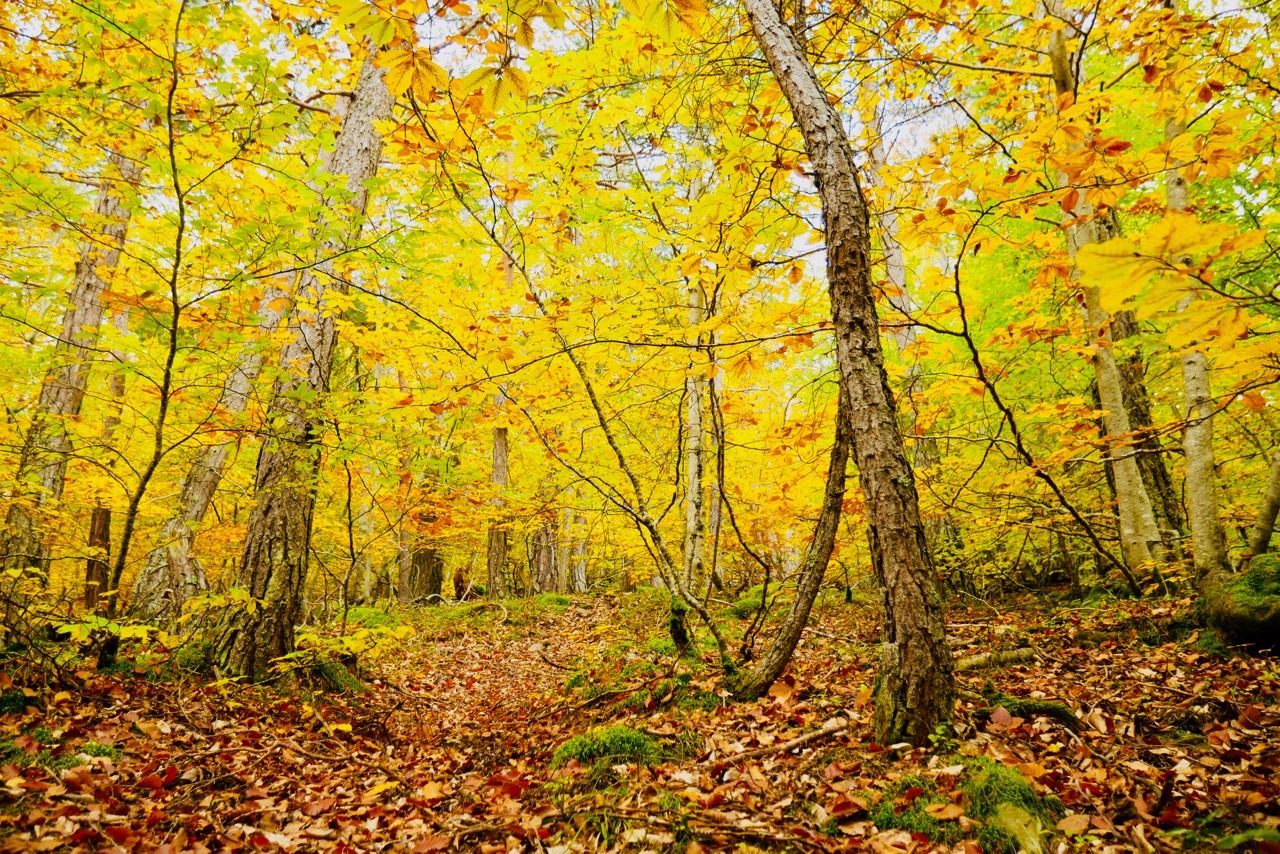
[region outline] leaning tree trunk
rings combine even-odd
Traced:
[[[292,651],[294,627],[301,613],[320,450],[316,441],[322,429],[319,413],[304,400],[327,392],[336,336],[335,317],[325,304],[326,294],[345,290],[340,279],[332,276],[332,258],[354,243],[368,198],[367,182],[376,174],[382,144],[375,124],[389,117],[394,103],[371,52],[360,71],[359,80],[327,166],[332,175],[345,177],[352,225],[345,239],[333,239],[321,248],[320,262],[300,275],[290,325],[295,335],[281,350],[281,377],[275,383],[265,421],[275,429],[259,454],[255,483],[255,502],[248,521],[238,580],[257,604],[230,610],[218,628],[215,659],[227,674],[257,680],[264,678],[271,661]],[[326,200],[326,216],[337,200]]]
[[[835,437],[831,452],[823,502],[815,529],[799,571],[794,600],[771,645],[753,666],[737,675],[732,685],[735,696],[745,700],[763,694],[782,673],[792,656],[807,622],[835,545],[846,486],[846,474],[851,442],[846,395],[840,394],[839,399]]]
[[[155,547],[149,554],[134,583],[130,597],[131,612],[141,619],[166,622],[176,618],[187,600],[208,591],[207,575],[193,551],[196,529],[204,520],[237,442],[234,438],[201,448],[184,479],[172,513],[163,524]],[[263,364],[261,348],[251,343],[245,350],[225,381],[215,410],[229,417],[238,416],[246,410]],[[281,325],[286,295],[274,288],[267,288],[259,304],[260,331],[267,339]]]
[[[97,342],[104,311],[103,296],[108,286],[104,276],[117,265],[127,236],[131,212],[126,199],[141,177],[141,168],[133,161],[114,153],[109,158],[119,177],[102,177],[93,220],[86,225],[61,331],[20,455],[17,476],[20,491],[11,502],[7,511],[3,553],[3,567],[37,568],[47,573],[48,557],[36,525],[35,510],[47,502],[61,499],[71,444],[65,422],[80,414],[92,365],[92,350]],[[28,494],[22,495],[26,482],[34,477],[35,483]]]
[[[783,24],[771,0],[744,0],[751,26],[803,134],[808,157],[818,177],[825,224],[827,268],[842,399],[847,407],[854,455],[867,508],[872,558],[882,598],[882,659],[876,681],[875,724],[877,738],[886,743],[904,740],[924,745],[937,726],[950,722],[954,701],[951,653],[945,637],[940,593],[920,517],[914,479],[898,429],[896,407],[884,368],[871,275],[870,222],[852,151],[841,122],[789,28]]]
[[[1134,449],[1128,444],[1132,429],[1124,396],[1121,376],[1114,355],[1110,315],[1102,308],[1100,290],[1085,283],[1082,287],[1086,326],[1092,345],[1092,358],[1103,415],[1104,440],[1112,468],[1119,521],[1121,550],[1127,567],[1133,572],[1162,554],[1163,544],[1151,500],[1138,466]],[[1068,251],[1074,259],[1082,246],[1110,239],[1110,221],[1105,215],[1098,215],[1084,193],[1078,190],[1068,212],[1075,223],[1067,228]],[[1075,65],[1063,31],[1055,30],[1050,36],[1048,50],[1056,96],[1059,100],[1075,92],[1077,82]],[[1062,18],[1058,0],[1045,0],[1045,13]],[[1065,184],[1067,179],[1061,174],[1058,183]]]

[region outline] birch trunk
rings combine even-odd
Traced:
[[[167,623],[177,618],[186,600],[208,591],[207,574],[194,553],[195,532],[205,518],[237,443],[235,438],[204,447],[200,450],[183,480],[173,512],[161,526],[156,545],[148,555],[134,583],[130,597],[130,612],[139,619]],[[240,355],[239,360],[225,380],[216,407],[217,411],[233,417],[246,411],[265,359],[258,345],[248,345]],[[267,288],[261,298],[258,314],[263,337],[269,339],[283,321],[285,294],[274,288]]]
[[[216,660],[227,674],[257,680],[264,678],[272,661],[292,651],[294,627],[301,612],[320,450],[315,443],[321,429],[318,412],[298,392],[307,390],[312,398],[327,392],[336,336],[335,317],[325,306],[326,294],[346,290],[339,280],[332,277],[331,258],[353,243],[367,203],[367,182],[376,174],[382,145],[375,123],[390,117],[393,102],[371,53],[365,60],[352,99],[327,166],[329,174],[346,178],[347,201],[353,222],[345,238],[336,238],[323,247],[319,263],[299,276],[297,300],[289,323],[294,335],[281,352],[282,377],[275,383],[266,419],[277,431],[260,450],[255,481],[255,503],[249,517],[238,579],[258,606],[234,609],[223,619],[216,642]]]
[[[1193,564],[1198,577],[1206,578],[1229,570],[1224,531],[1218,512],[1218,497],[1213,440],[1214,403],[1210,392],[1209,363],[1204,348],[1192,347],[1182,356],[1182,373],[1184,393],[1185,425],[1183,431],[1183,449],[1186,462],[1185,501],[1191,531]],[[1188,186],[1179,164],[1175,164],[1166,181],[1167,210],[1171,213],[1184,211],[1188,205]],[[1165,124],[1165,139],[1169,142],[1186,131],[1186,124],[1173,116]],[[1181,310],[1194,310],[1194,303],[1188,303]],[[1174,8],[1171,0],[1165,8]]]
[[[869,218],[852,151],[841,122],[789,28],[780,19],[772,0],[743,0],[755,35],[803,135],[809,160],[819,179],[826,238],[827,266],[842,402],[847,409],[851,440],[867,508],[872,557],[881,594],[882,659],[876,682],[875,727],[877,738],[884,743],[906,740],[919,745],[952,717],[954,701],[951,653],[945,637],[940,592],[928,550],[912,473],[898,429],[896,407],[885,372],[871,278]],[[828,502],[833,483],[828,473]]]
[[[132,161],[114,152],[108,160],[118,177],[103,176],[92,219],[85,229],[86,234],[97,232],[96,237],[82,239],[61,331],[19,458],[16,480],[20,488],[7,510],[3,554],[4,568],[34,568],[47,575],[48,555],[36,526],[36,511],[46,503],[59,501],[63,493],[68,457],[72,447],[65,422],[81,412],[104,311],[103,296],[108,286],[105,277],[117,266],[126,239],[131,213],[127,199],[141,177],[141,168]]]
[[[704,479],[705,464],[704,443],[704,401],[707,396],[707,378],[696,356],[690,363],[690,374],[685,381],[686,410],[685,477],[685,523],[683,557],[684,584],[692,594],[701,598],[706,595],[705,562],[706,518]],[[691,327],[695,327],[706,319],[705,301],[701,287],[696,281],[690,284],[688,319]]]
[[[1114,355],[1110,316],[1101,306],[1099,288],[1082,285],[1087,330],[1092,340],[1094,366],[1099,397],[1103,411],[1104,440],[1114,475],[1121,549],[1126,564],[1132,572],[1163,554],[1162,541],[1151,500],[1138,467],[1131,441],[1132,428],[1122,390],[1121,377]],[[1067,227],[1068,253],[1074,258],[1082,246],[1112,238],[1109,218],[1098,216],[1081,190],[1069,212],[1075,223]],[[1077,82],[1073,63],[1063,30],[1059,29],[1052,32],[1048,47],[1056,95],[1059,99],[1075,91]],[[1048,0],[1045,6],[1046,13],[1063,17],[1055,0]],[[1059,184],[1066,184],[1065,176],[1059,175]]]
[[[488,595],[492,598],[501,598],[513,593],[508,587],[509,534],[502,520],[496,520],[490,527],[488,534],[487,559],[487,575]],[[495,427],[493,433],[493,445],[491,481],[499,494],[494,500],[495,509],[505,506],[505,499],[500,495],[509,483],[508,446],[508,427]]]

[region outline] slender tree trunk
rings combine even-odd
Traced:
[[[771,645],[752,667],[739,674],[733,684],[734,694],[741,698],[752,698],[764,693],[782,673],[792,656],[807,622],[835,545],[846,486],[846,470],[850,454],[851,440],[846,397],[840,394],[835,437],[831,452],[823,502],[816,527],[801,565],[797,580],[796,596]]]
[[[1214,403],[1210,394],[1209,363],[1203,348],[1193,346],[1182,356],[1182,372],[1186,423],[1183,429],[1183,448],[1186,465],[1185,489],[1187,512],[1191,527],[1193,561],[1197,576],[1203,579],[1229,570],[1224,532],[1219,515],[1213,437]],[[1188,206],[1188,184],[1181,170],[1183,164],[1177,162],[1166,178],[1166,207],[1169,214],[1184,212]],[[1186,124],[1176,115],[1166,119],[1164,134],[1166,141],[1171,141],[1186,131]],[[1166,0],[1165,7],[1172,11],[1175,7],[1174,0]],[[1179,307],[1183,310],[1194,310],[1194,306],[1190,303]]]
[[[86,611],[93,614],[98,608],[100,599],[106,591],[109,575],[109,568],[111,541],[111,510],[105,507],[95,507],[92,512],[88,540],[88,547],[96,552],[86,560],[86,569],[84,602]]]
[[[187,600],[208,591],[207,576],[193,549],[196,531],[205,518],[238,441],[230,438],[201,448],[184,478],[172,513],[161,526],[156,545],[148,555],[134,583],[130,597],[131,614],[141,619],[167,623],[176,618]],[[224,381],[216,409],[228,417],[238,416],[247,409],[264,360],[260,346],[251,343],[242,352],[237,363]],[[267,338],[276,331],[284,317],[287,297],[277,288],[267,288],[261,298],[258,313],[262,337]]]
[[[322,428],[319,413],[303,399],[323,395],[328,388],[336,335],[334,314],[325,307],[328,292],[345,288],[331,273],[331,258],[354,240],[367,202],[367,182],[376,174],[382,145],[375,123],[390,117],[393,102],[371,53],[364,62],[356,88],[327,166],[330,174],[345,177],[352,223],[347,237],[322,248],[322,260],[298,278],[298,296],[290,322],[294,335],[281,352],[282,377],[275,384],[266,419],[277,430],[260,451],[255,482],[255,502],[248,521],[238,579],[258,605],[231,610],[220,625],[216,645],[218,662],[227,674],[257,680],[266,677],[271,661],[292,651],[294,627],[301,613],[314,503],[314,486],[319,466],[318,436]]]
[[[141,169],[135,162],[113,153],[108,160],[119,177],[103,175],[92,221],[86,224],[85,232],[96,236],[82,239],[62,327],[20,455],[16,480],[20,486],[7,511],[3,553],[4,568],[35,568],[48,575],[48,555],[36,526],[36,511],[47,502],[55,502],[62,497],[71,442],[65,422],[81,412],[104,311],[103,296],[108,284],[104,277],[117,266],[126,239],[131,213],[127,200],[141,177]]]
[[[706,517],[704,481],[704,423],[703,414],[708,380],[696,355],[685,382],[686,408],[685,467],[685,523],[683,557],[684,584],[692,594],[701,598],[706,595],[705,566]],[[706,319],[705,301],[700,284],[695,281],[690,284],[688,320],[691,327],[695,327]]]
[[[488,595],[493,598],[500,598],[514,594],[509,587],[509,533],[502,519],[494,521],[489,528],[487,554],[487,575]],[[495,427],[493,433],[493,447],[491,480],[499,493],[494,500],[494,508],[503,508],[506,500],[500,495],[509,483],[508,450],[508,427]]]
[[[1268,486],[1249,538],[1247,557],[1252,557],[1267,552],[1280,510],[1280,453],[1278,453],[1271,468]]]
[[[1163,544],[1151,500],[1139,470],[1134,450],[1130,442],[1132,430],[1124,397],[1121,378],[1114,354],[1110,315],[1102,308],[1099,289],[1086,284],[1082,286],[1087,330],[1093,347],[1093,360],[1099,397],[1103,410],[1104,438],[1114,477],[1122,553],[1129,570],[1134,571],[1163,553]],[[1068,213],[1075,222],[1067,228],[1068,250],[1073,259],[1082,246],[1111,238],[1111,218],[1097,215],[1084,190],[1078,190]],[[1059,100],[1075,91],[1077,82],[1072,57],[1063,30],[1057,29],[1051,35],[1048,48],[1056,95]],[[1045,10],[1059,19],[1063,15],[1056,0],[1046,0]],[[1065,184],[1065,176],[1059,176],[1059,182]]]
[[[825,223],[827,265],[842,401],[847,407],[854,453],[867,506],[872,558],[882,597],[882,659],[876,682],[875,723],[877,738],[886,743],[902,740],[924,745],[938,726],[950,722],[954,703],[951,653],[945,637],[940,593],[920,517],[914,479],[898,429],[896,407],[885,372],[871,278],[869,218],[852,150],[841,122],[789,28],[782,23],[771,0],[743,0],[754,32],[805,139],[807,155],[818,177]]]
[[[533,592],[542,593],[559,592],[559,567],[557,559],[556,525],[553,517],[542,520],[534,534],[533,562],[530,568]]]
[[[586,593],[589,588],[587,569],[587,547],[588,521],[585,515],[574,510],[574,523],[575,537],[572,547],[570,561],[570,573],[569,590],[573,593]]]

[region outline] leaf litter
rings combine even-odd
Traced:
[[[1027,602],[996,613],[991,608],[954,610],[949,624],[957,656],[1030,646],[1034,655],[1004,666],[962,672],[954,733],[939,733],[932,750],[874,743],[871,732],[875,615],[863,605],[824,606],[786,677],[758,702],[727,704],[708,661],[678,661],[634,644],[637,628],[627,600],[599,598],[513,624],[497,614],[453,628],[420,632],[391,658],[366,666],[361,692],[314,695],[184,676],[78,671],[69,685],[19,685],[0,675],[7,696],[26,688],[26,709],[0,714],[0,850],[7,851],[603,851],[981,851],[980,828],[956,782],[969,760],[980,756],[1016,771],[1056,810],[1042,842],[1046,851],[1185,851],[1221,848],[1280,852],[1280,671],[1274,659],[1222,654],[1192,632],[1163,637],[1186,602],[1125,602],[1055,611]],[[662,747],[657,757],[551,762],[557,747],[574,737],[611,726],[641,733]],[[918,798],[948,842],[909,829],[878,827],[872,814],[904,816]],[[1020,712],[1024,702],[1051,700],[1075,712],[1078,733],[1050,716]]]

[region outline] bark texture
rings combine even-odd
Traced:
[[[876,682],[876,735],[885,743],[905,740],[924,745],[935,728],[950,721],[954,705],[951,653],[945,637],[940,593],[920,517],[914,479],[898,429],[896,407],[885,372],[871,278],[869,218],[852,151],[839,118],[789,28],[782,23],[772,0],[744,0],[753,31],[804,135],[807,156],[818,177],[825,224],[828,278],[842,399],[847,408],[854,454],[867,507],[871,554],[882,599],[882,659]]]
[[[1135,571],[1163,554],[1163,544],[1150,496],[1139,469],[1133,444],[1133,433],[1124,396],[1121,375],[1115,358],[1110,315],[1102,308],[1099,288],[1085,284],[1081,288],[1084,298],[1086,326],[1091,341],[1098,394],[1103,411],[1104,440],[1114,479],[1119,525],[1121,551],[1128,569]],[[1072,219],[1066,230],[1069,254],[1074,258],[1082,246],[1110,239],[1112,219],[1094,210],[1084,191],[1078,191],[1069,212]],[[1048,49],[1056,95],[1059,100],[1074,93],[1077,83],[1073,56],[1063,29],[1056,29],[1050,35]],[[1061,19],[1065,13],[1054,0],[1045,3],[1045,13]],[[1066,184],[1065,176],[1059,176],[1059,183]]]
[[[1249,538],[1248,557],[1264,554],[1268,549],[1280,510],[1280,454],[1277,454],[1271,468],[1268,486]]]
[[[141,168],[134,162],[114,152],[109,159],[111,171],[101,179],[92,221],[86,224],[61,330],[20,455],[16,480],[20,486],[6,513],[3,559],[5,568],[35,568],[47,573],[49,559],[37,528],[36,514],[41,505],[61,499],[71,445],[65,422],[81,412],[104,311],[103,296],[109,285],[104,277],[117,266],[127,235],[131,213],[128,200],[141,176]]]
[[[190,598],[208,592],[207,576],[193,549],[196,531],[205,518],[237,443],[235,438],[205,446],[200,450],[183,480],[173,512],[162,525],[155,548],[150,552],[134,583],[129,600],[132,614],[141,619],[166,623],[180,615],[183,604]],[[251,346],[243,351],[237,363],[225,380],[217,404],[217,411],[234,418],[246,410],[265,359],[259,347]],[[260,328],[265,338],[275,332],[284,318],[285,293],[270,287],[264,292],[258,311]]]
[[[255,502],[249,518],[238,580],[256,602],[255,607],[233,608],[223,620],[216,641],[216,659],[226,674],[256,680],[264,678],[272,661],[292,651],[294,627],[301,613],[314,501],[313,488],[320,458],[316,438],[321,429],[315,409],[305,401],[327,392],[336,336],[335,317],[324,305],[327,293],[345,289],[339,280],[332,277],[331,258],[351,244],[358,233],[368,197],[367,182],[376,174],[382,145],[375,123],[390,117],[393,101],[371,54],[365,61],[326,170],[346,179],[345,207],[350,213],[352,223],[345,236],[328,241],[317,264],[299,277],[296,303],[289,323],[293,335],[280,354],[281,376],[274,385],[266,420],[275,430],[260,452],[255,481]],[[339,199],[326,202],[327,215],[332,216]]]
[[[686,424],[685,429],[685,523],[683,557],[684,584],[695,596],[702,597],[706,594],[705,546],[706,542],[706,515],[704,481],[705,464],[704,441],[705,436],[703,411],[708,392],[708,380],[695,356],[685,383]],[[695,327],[706,319],[705,303],[701,287],[695,281],[689,289],[690,304],[688,314],[690,327]]]
[[[508,571],[510,544],[508,530],[500,520],[490,525],[486,555],[488,596],[498,598],[510,595]],[[508,448],[508,427],[496,427],[494,431],[491,481],[499,493],[503,492],[509,481]],[[494,506],[500,508],[506,504],[500,494],[494,500]]]

